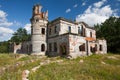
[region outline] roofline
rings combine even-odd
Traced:
[[[59,17],[55,19],[49,22],[52,23],[56,21],[61,20],[69,22],[75,24],[75,22],[72,22],[74,21],[61,17]]]
[[[89,26],[87,23],[83,22],[78,22],[84,24],[86,28],[92,29],[95,30],[94,27]]]
[[[59,17],[55,19],[49,22],[52,23],[53,23],[60,20],[66,21],[74,24],[79,23],[80,23],[84,24],[86,28],[92,29],[95,30],[94,28],[89,26],[87,23],[83,22],[74,22],[74,21],[61,17]]]

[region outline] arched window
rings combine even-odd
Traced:
[[[45,51],[45,45],[43,43],[41,46],[41,51]]]

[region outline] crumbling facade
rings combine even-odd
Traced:
[[[96,32],[93,28],[88,26],[86,23],[82,22],[74,22],[60,17],[48,23],[48,12],[41,12],[41,10],[42,6],[38,5],[35,5],[33,8],[33,15],[31,19],[31,24],[32,24],[31,28],[32,38],[32,54],[42,55],[57,56],[61,56],[68,55],[74,57],[88,55],[95,53],[97,54],[102,53],[102,54],[107,53],[107,47],[106,40],[100,40],[96,39]]]
[[[36,4],[33,8],[33,14],[31,20],[30,18],[31,24],[31,36],[32,34],[31,43],[31,54],[34,55],[40,55],[57,56],[72,56],[70,57],[84,56],[94,54],[103,54],[107,53],[107,47],[106,40],[103,39],[103,40],[96,39],[96,32],[93,28],[88,26],[86,23],[82,22],[74,22],[70,20],[60,17],[48,23],[48,11],[44,12],[41,11],[42,7],[43,6],[37,5]]]

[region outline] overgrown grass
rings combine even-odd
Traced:
[[[13,64],[15,61],[15,56],[14,58],[13,54],[0,54],[0,67],[7,65]]]
[[[11,65],[16,62],[24,61],[28,61],[37,59],[37,58],[39,59],[34,62],[27,62],[27,64],[18,66],[13,69],[12,68],[8,69],[1,75],[0,76],[0,80],[21,80],[21,75],[23,70],[27,69],[30,70],[34,67],[39,65],[41,61],[46,61],[44,60],[48,59],[52,61],[60,59],[64,60],[63,62],[57,63],[49,63],[51,64],[41,66],[36,72],[31,72],[29,76],[29,80],[120,80],[120,55],[109,54],[101,55],[93,55],[86,57],[81,57],[76,59],[70,60],[58,57],[56,58],[39,58],[35,56],[27,56],[17,59],[16,59],[14,55],[2,54],[0,54],[0,65],[1,67],[9,64],[10,65]],[[83,63],[80,62],[80,60],[83,60]],[[103,61],[104,63],[104,64],[102,63]],[[19,56],[18,54],[17,56]]]
[[[7,71],[3,74],[2,75],[0,78],[0,80],[21,80],[22,78],[22,71],[27,69],[28,70],[29,70],[38,65],[39,65],[40,61],[41,60],[36,60],[38,61],[26,64],[23,66],[22,65],[16,68],[12,69],[6,70]]]
[[[32,73],[30,74],[29,79],[32,80],[120,80],[120,55],[106,54],[108,55],[94,55],[87,57],[78,58],[73,60],[66,60],[62,63],[54,63],[49,65],[43,66],[38,70],[36,71],[38,72]],[[115,56],[117,59],[118,60],[114,59],[109,59],[108,56]],[[81,58],[84,62],[82,63],[80,63]],[[105,64],[103,64],[100,62],[105,62]]]
[[[22,55],[18,54],[17,55],[11,54],[10,55],[4,54],[0,54],[0,58],[1,57],[5,56],[4,57],[2,61],[2,62],[7,64],[8,65],[16,65],[16,63],[21,62],[25,61],[23,62],[25,62],[24,65],[20,64],[19,66],[15,67],[11,67],[5,70],[5,72],[3,72],[0,76],[0,80],[21,80],[22,78],[22,71],[28,69],[26,70],[30,70],[34,67],[40,64],[40,59],[36,59],[38,58],[34,56],[27,56],[27,55],[23,57],[20,58],[18,57]],[[6,65],[4,65],[0,63],[1,65],[2,66],[3,65],[4,66]],[[29,62],[32,60],[33,62]],[[34,59],[35,61],[33,61]]]

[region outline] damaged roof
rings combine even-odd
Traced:
[[[49,22],[49,24],[53,23],[57,21],[61,20],[75,24],[80,24],[83,23],[81,24],[85,25],[85,27],[90,29],[94,29],[95,28],[88,25],[88,24],[84,22],[76,22],[62,17],[59,17]]]

